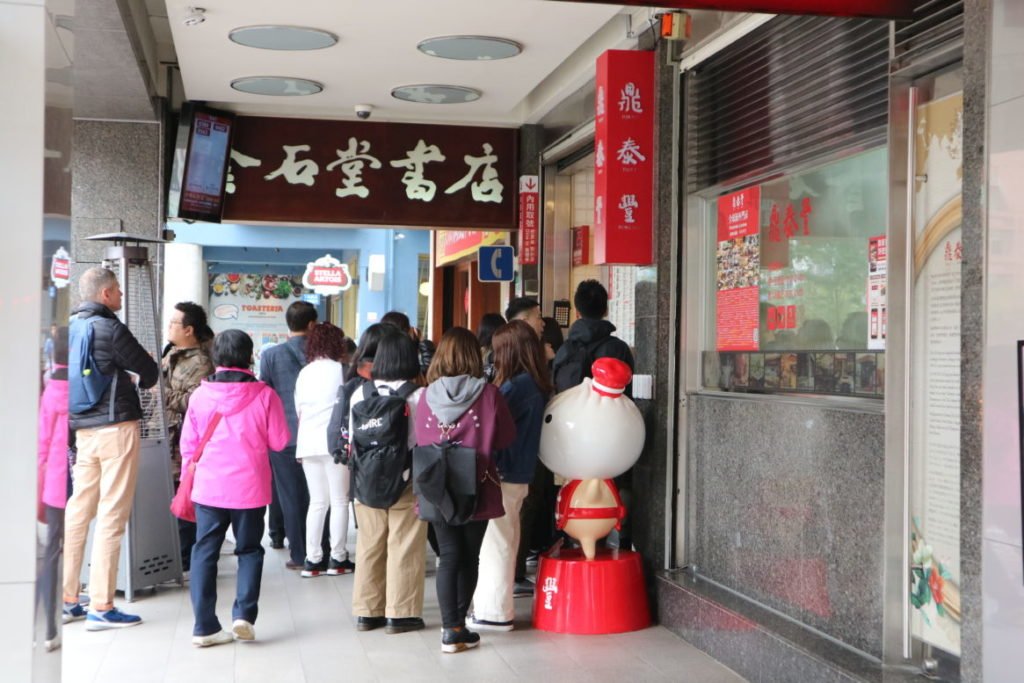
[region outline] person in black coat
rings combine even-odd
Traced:
[[[159,379],[159,364],[115,314],[122,306],[122,293],[115,274],[107,268],[93,267],[82,273],[78,284],[83,303],[76,309],[69,333],[69,347],[79,354],[69,362],[69,392],[72,397],[83,396],[85,383],[95,383],[94,369],[81,365],[82,348],[91,357],[96,371],[113,379],[94,405],[69,414],[70,428],[76,431],[77,457],[73,472],[74,489],[65,511],[64,621],[86,619],[86,630],[94,631],[121,628],[141,623],[141,617],[123,613],[114,607],[121,541],[130,514],[137,481],[143,412],[138,390],[152,388]],[[88,583],[91,603],[88,615],[79,602],[80,578],[90,523],[95,516],[96,521]],[[90,327],[93,342],[87,343]]]

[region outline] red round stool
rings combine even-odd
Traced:
[[[639,630],[650,625],[650,617],[640,554],[633,551],[599,550],[593,561],[587,561],[580,549],[561,549],[541,556],[537,574],[533,613],[533,627],[544,631],[573,634],[609,634]]]

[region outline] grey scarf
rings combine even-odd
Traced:
[[[440,424],[452,425],[463,415],[482,393],[486,384],[486,379],[463,375],[454,377],[443,377],[430,384],[426,390],[426,397],[428,405],[438,419]]]

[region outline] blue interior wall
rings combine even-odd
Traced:
[[[342,261],[358,251],[359,272],[355,275],[360,285],[357,300],[358,330],[344,330],[351,336],[358,337],[374,315],[378,318],[390,310],[401,310],[415,320],[418,291],[418,254],[429,252],[430,232],[417,230],[400,230],[406,237],[394,240],[398,230],[381,228],[320,228],[289,226],[263,226],[174,222],[167,225],[177,234],[175,241],[201,245],[212,272],[271,272],[285,274],[301,274],[305,269],[305,264],[328,253]],[[382,291],[370,291],[368,273],[369,258],[372,253],[385,256],[385,285]]]

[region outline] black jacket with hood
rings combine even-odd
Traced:
[[[631,370],[635,369],[633,356],[628,343],[614,336],[615,326],[606,320],[599,320],[580,318],[570,328],[566,341],[558,350],[552,364],[552,377],[556,385],[556,391],[560,392],[578,385],[584,377],[592,377],[590,366],[597,358],[611,357],[625,362]],[[573,373],[559,373],[561,369],[580,355],[586,353],[588,362],[583,366],[583,377],[568,377]],[[631,383],[627,387],[626,394],[631,396]]]
[[[157,383],[160,373],[158,363],[111,310],[102,304],[94,302],[84,302],[73,312],[84,318],[98,316],[103,319],[93,323],[93,345],[92,354],[100,371],[107,375],[117,373],[116,382],[110,385],[99,402],[91,409],[82,413],[71,413],[69,417],[71,429],[94,428],[121,422],[140,420],[143,416],[137,389],[127,371],[133,372],[139,376],[138,388],[149,389]],[[116,392],[113,398],[113,412],[111,417],[111,390]],[[69,376],[69,383],[74,384],[77,378]]]

